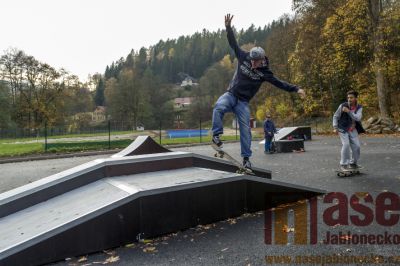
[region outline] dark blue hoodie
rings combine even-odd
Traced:
[[[242,50],[238,45],[231,27],[226,27],[227,33],[228,41],[236,56],[238,60],[238,66],[232,79],[229,85],[228,90],[238,98],[243,101],[249,101],[258,91],[261,85],[265,81],[267,81],[279,88],[289,92],[297,92],[298,88],[294,85],[287,83],[276,78],[269,68],[269,62],[267,57],[265,57],[265,63],[259,68],[255,69],[251,69],[251,61],[249,57],[249,53]]]
[[[271,137],[272,139],[272,135],[273,137],[274,133],[276,133],[276,129],[274,124],[272,120],[268,119],[267,118],[264,122],[264,135],[267,137]],[[270,133],[271,135],[269,135]]]

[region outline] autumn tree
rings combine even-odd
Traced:
[[[106,84],[105,95],[105,100],[108,112],[114,120],[123,121],[127,121],[132,127],[136,128],[142,121],[145,117],[149,108],[148,101],[149,103],[149,96],[145,91],[135,70],[129,69],[123,69],[119,74],[117,79],[113,78],[109,79]]]
[[[11,121],[11,96],[9,87],[6,82],[2,81],[0,81],[0,129],[7,129],[7,128]]]
[[[7,81],[10,86],[11,92],[11,103],[12,107],[15,111],[12,118],[21,126],[32,129],[36,129],[46,122],[50,124],[55,121],[58,111],[58,101],[62,100],[60,96],[69,85],[77,81],[77,77],[71,75],[63,69],[57,70],[45,63],[40,62],[32,56],[27,55],[22,51],[12,49],[5,53],[0,59],[0,72],[2,77]]]

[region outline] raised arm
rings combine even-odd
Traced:
[[[228,13],[225,17],[225,25],[227,33],[227,36],[228,42],[230,46],[234,51],[235,54],[237,58],[242,58],[245,54],[245,52],[238,46],[233,30],[231,26],[231,22],[233,18],[233,15],[229,14]]]
[[[300,96],[301,98],[305,98],[305,91],[297,86],[286,82],[281,80],[274,76],[274,74],[269,70],[265,73],[264,74],[264,81],[266,81],[270,83],[283,90],[290,92],[297,92]]]
[[[271,73],[265,75],[264,78],[264,80],[270,83],[283,90],[290,92],[298,92],[299,90],[299,88],[298,87],[294,85],[281,80],[280,80],[274,76],[272,72],[269,72]]]

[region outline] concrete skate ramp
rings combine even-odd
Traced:
[[[255,169],[256,176],[237,174],[235,166],[224,160],[183,152],[168,152],[144,155],[128,156],[118,158],[99,159],[7,192],[0,195],[0,265],[38,265],[115,247],[134,242],[142,238],[149,238],[189,228],[201,224],[206,224],[238,216],[244,213],[264,210],[282,203],[292,202],[324,193],[324,191],[270,180],[271,175],[269,171],[262,169]],[[271,200],[270,194],[279,195],[285,195]]]
[[[138,136],[128,147],[116,154],[110,157],[115,158],[120,158],[120,157],[136,155],[149,154],[166,152],[170,152],[170,150],[162,146],[157,143],[149,136]]]
[[[284,127],[280,129],[279,130],[276,134],[274,134],[275,141],[288,139],[287,138],[292,135],[295,139],[312,140],[311,127],[307,126],[299,126],[297,127]],[[263,140],[258,144],[265,144],[265,140]]]
[[[285,139],[290,135],[298,139],[311,140],[311,128],[307,126],[299,126],[295,127],[285,127],[280,129],[275,135],[275,140],[281,140]]]

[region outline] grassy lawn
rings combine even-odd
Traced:
[[[0,157],[4,157],[19,156],[23,155],[32,154],[43,153],[44,151],[43,145],[39,143],[18,144],[10,144],[0,143]]]
[[[89,137],[104,136],[108,136],[108,132],[106,130],[105,132],[93,133],[78,134],[58,135],[52,136],[48,136],[48,139],[72,138]],[[0,139],[0,143],[6,143],[23,142],[39,140],[44,140],[44,136],[41,136],[37,138],[36,137],[18,138],[8,138]],[[127,135],[139,132],[137,131],[115,131],[110,133],[112,134],[110,135]]]
[[[79,152],[84,151],[105,150],[109,149],[109,145],[108,141],[86,141],[82,142],[74,142],[52,143],[48,143],[48,149],[47,153]],[[44,144],[40,143],[13,143],[9,144],[5,143],[0,143],[0,157],[7,157],[27,155],[34,154],[45,154]],[[200,137],[193,137],[191,138],[178,138],[168,139],[166,138],[161,140],[162,145],[185,144],[189,144],[200,143]],[[128,146],[132,141],[128,139],[124,140],[114,140],[110,142],[110,149],[122,149]],[[232,140],[236,140],[236,136],[223,136],[222,139],[226,141]],[[202,138],[202,143],[206,143],[211,141],[211,136],[206,136]],[[160,142],[158,138],[155,138],[156,142]],[[253,137],[260,137],[257,135],[253,135]]]

